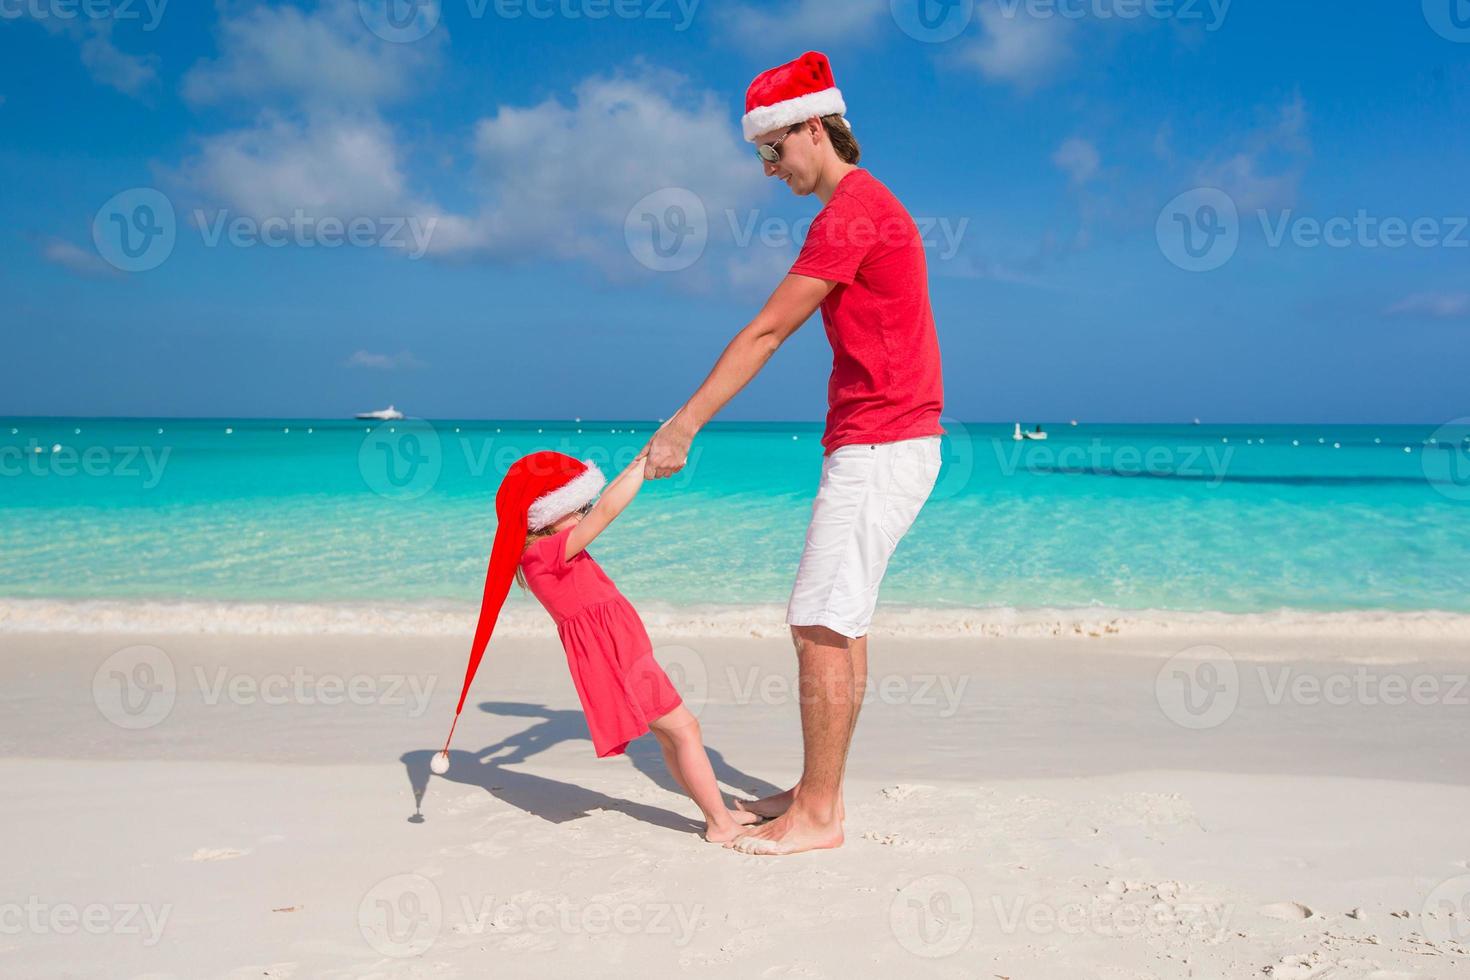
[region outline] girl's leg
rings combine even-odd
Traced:
[[[692,796],[689,787],[685,781],[678,765],[674,742],[669,734],[655,727],[651,726],[652,731],[660,745],[666,766],[672,777],[686,795]]]
[[[723,842],[733,839],[739,832],[740,827],[758,819],[755,815],[731,810],[726,806],[702,742],[700,727],[696,718],[685,706],[681,705],[650,724],[662,746],[671,774],[701,810],[707,822],[706,839],[712,842]]]

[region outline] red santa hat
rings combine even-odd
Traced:
[[[752,82],[747,91],[742,127],[745,139],[753,143],[758,135],[798,123],[814,116],[844,115],[846,108],[842,93],[836,86],[828,59],[820,52],[810,51],[793,61],[761,73]]]
[[[593,501],[607,483],[598,466],[552,451],[542,451],[522,458],[511,465],[496,494],[497,527],[488,568],[479,618],[470,653],[462,690],[444,749],[431,760],[431,769],[440,775],[448,769],[448,748],[473,680],[518,567],[529,531],[542,530]]]

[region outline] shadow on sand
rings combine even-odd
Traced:
[[[484,702],[479,710],[504,716],[531,719],[532,723],[517,733],[478,751],[450,751],[450,769],[441,779],[482,788],[504,802],[549,822],[562,823],[584,817],[592,810],[614,810],[659,827],[690,833],[702,833],[703,823],[665,809],[618,798],[569,783],[504,767],[522,764],[555,745],[568,740],[590,741],[581,711],[551,709],[543,705],[517,702]],[[682,793],[665,767],[657,740],[648,735],[629,744],[625,757],[640,772],[666,791]],[[716,749],[706,747],[717,780],[759,797],[778,792],[781,788],[734,768]],[[415,798],[415,811],[409,822],[424,822],[420,807],[432,775],[429,766],[435,750],[414,750],[401,756]]]

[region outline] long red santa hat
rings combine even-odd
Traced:
[[[431,760],[431,769],[438,775],[448,771],[448,748],[473,680],[518,567],[529,531],[542,530],[594,500],[605,486],[606,479],[595,464],[583,462],[554,451],[541,451],[519,459],[509,468],[496,494],[497,527],[488,567],[479,618],[470,653],[462,690],[444,749]]]

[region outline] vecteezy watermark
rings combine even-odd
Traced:
[[[70,936],[80,933],[96,936],[140,936],[142,946],[151,948],[159,942],[173,909],[172,903],[159,906],[143,903],[90,903],[48,902],[33,894],[24,901],[0,902],[0,935],[17,936],[24,934]]]
[[[961,493],[968,488],[975,471],[975,445],[968,427],[959,421],[946,416],[940,420],[944,432],[940,444],[941,468],[927,499],[931,502],[949,499]]]
[[[734,248],[745,249],[757,245],[771,249],[789,249],[804,244],[813,233],[834,244],[860,246],[917,241],[939,261],[950,260],[958,253],[969,225],[969,218],[932,217],[898,218],[877,222],[864,218],[849,221],[825,220],[817,224],[815,216],[794,221],[753,209],[725,208],[716,223],[722,223]],[[695,192],[683,187],[667,187],[644,196],[626,213],[624,227],[625,244],[633,258],[646,268],[658,272],[678,272],[693,266],[704,254],[711,239],[712,219],[704,202]]]
[[[394,43],[410,43],[423,39],[433,32],[441,20],[441,6],[439,0],[358,0],[359,14],[365,26],[382,40]]]
[[[1189,272],[1207,272],[1220,268],[1234,256],[1239,244],[1240,228],[1238,211],[1233,199],[1223,191],[1215,188],[1198,188],[1179,195],[1170,201],[1161,212],[1156,223],[1156,240],[1165,257],[1177,267]]]
[[[470,17],[475,20],[491,16],[499,19],[516,20],[523,18],[538,20],[558,19],[599,21],[608,19],[627,20],[668,21],[675,32],[685,32],[691,25],[702,0],[465,0]]]
[[[999,931],[1007,936],[1025,932],[1037,936],[1057,936],[1123,938],[1139,936],[1185,936],[1218,942],[1226,935],[1233,910],[1233,905],[1212,901],[1180,901],[1174,889],[1165,888],[1162,892],[1146,896],[1152,901],[1130,902],[1113,890],[1072,902],[1049,902],[1026,896],[1007,898],[992,895],[990,907]]]
[[[268,705],[336,706],[340,705],[406,707],[405,717],[416,719],[424,715],[438,680],[438,675],[386,674],[317,674],[297,665],[289,673],[275,672],[256,674],[235,672],[224,666],[217,666],[211,671],[196,665],[192,671],[204,705],[214,707],[223,702],[241,706]]]
[[[625,242],[630,253],[640,264],[655,272],[676,272],[689,268],[702,257],[709,240],[709,219],[703,200],[694,192],[682,187],[669,187],[652,192],[636,202],[626,215],[624,229]]]
[[[1427,22],[1436,33],[1448,40],[1458,43],[1470,43],[1470,0],[1422,0],[1423,13]]]
[[[615,429],[609,435],[635,437],[634,443],[611,446],[585,443],[563,430],[554,434],[539,431],[534,435],[522,432],[483,438],[474,438],[463,435],[454,436],[470,476],[481,477],[491,472],[503,473],[519,459],[533,452],[548,450],[562,453],[596,465],[610,478],[628,466],[657,429],[655,424],[643,429]],[[704,450],[697,442],[692,449],[684,467],[674,476],[663,481],[672,488],[681,489],[690,485]]]
[[[463,0],[467,19],[476,21],[492,18],[503,20],[547,20],[600,21],[610,19],[623,20],[668,21],[675,32],[685,32],[691,25],[702,0]],[[383,40],[395,43],[409,43],[423,39],[433,32],[442,18],[442,0],[358,0],[359,14],[366,27]]]
[[[703,904],[579,901],[563,896],[534,899],[501,899],[489,894],[458,894],[446,902],[434,882],[423,875],[408,873],[384,878],[369,889],[358,905],[359,930],[370,946],[381,955],[396,957],[418,956],[429,949],[445,929],[461,936],[506,936],[518,934],[583,936],[634,935],[665,937],[676,949],[689,945],[704,915]]]
[[[89,446],[81,449],[57,443],[47,447],[32,438],[25,446],[0,446],[0,477],[17,477],[25,475],[46,478],[69,478],[78,476],[138,480],[142,489],[151,490],[161,483],[172,452],[172,447],[134,446]]]
[[[1169,658],[1156,675],[1155,684],[1156,701],[1164,715],[1171,721],[1184,728],[1194,730],[1215,728],[1227,721],[1234,712],[1240,698],[1240,676],[1235,660],[1227,651],[1217,646],[1202,645],[1189,648]]]
[[[162,650],[153,646],[139,645],[118,650],[103,661],[93,676],[93,700],[103,717],[120,728],[131,730],[151,728],[166,719],[174,707],[177,695],[176,671],[171,658]]]
[[[1274,249],[1289,246],[1301,249],[1470,249],[1470,216],[1384,216],[1361,208],[1353,214],[1324,217],[1297,214],[1293,209],[1271,210],[1260,208],[1254,211],[1265,245]],[[1170,262],[1188,272],[1208,272],[1220,268],[1235,256],[1242,233],[1242,217],[1232,197],[1217,188],[1197,188],[1175,197],[1161,212],[1155,227],[1159,249]]]
[[[1266,703],[1272,706],[1285,704],[1340,707],[1354,705],[1369,707],[1404,705],[1470,707],[1470,674],[1403,674],[1362,667],[1320,675],[1299,672],[1290,667],[1269,668],[1258,665],[1256,672]]]
[[[375,493],[390,500],[413,500],[426,495],[437,483],[443,467],[443,448],[437,429],[429,422],[418,418],[381,423],[369,429],[359,449],[358,467],[365,484]]]
[[[1198,23],[1208,32],[1218,31],[1223,25],[1234,0],[995,0],[997,10],[1006,18],[1053,19],[1079,20],[1088,19],[1107,21],[1165,20],[1183,23]]]
[[[726,208],[724,215],[735,247],[745,248],[756,242],[767,248],[786,248],[803,244],[813,232],[834,244],[864,246],[883,244],[903,244],[913,240],[916,230],[920,244],[940,261],[948,261],[958,253],[970,221],[968,217],[957,218],[921,216],[910,219],[894,217],[878,223],[863,217],[849,222],[825,221],[816,226],[816,215],[793,221],[774,216],[765,216],[758,210],[740,211]]]
[[[1437,428],[1428,440],[1420,453],[1421,467],[1426,479],[1434,489],[1449,499],[1460,502],[1470,501],[1470,416],[1453,420]]]
[[[432,946],[443,926],[443,901],[433,881],[421,875],[407,873],[392,876],[375,883],[360,900],[357,915],[359,929],[363,937],[374,950],[384,956],[405,957],[420,955]]]
[[[316,673],[299,666],[290,671],[241,672],[220,664],[211,669],[195,664],[191,674],[200,703],[209,708],[225,703],[242,707],[292,705],[333,707],[342,705],[405,708],[408,719],[423,717],[438,681],[438,675]],[[93,676],[93,701],[104,718],[123,729],[138,730],[155,727],[170,715],[181,693],[180,677],[171,657],[159,647],[140,645],[119,650],[105,659]]]
[[[972,893],[961,879],[949,874],[932,874],[910,881],[896,892],[889,909],[889,923],[892,934],[903,948],[916,956],[933,959],[949,956],[957,952],[969,941],[975,925],[975,908]]]
[[[1460,875],[1440,883],[1427,896],[1421,911],[1421,933],[1431,942],[1439,944],[1452,943],[1470,950],[1470,875]]]
[[[231,214],[227,209],[211,213],[196,208],[192,217],[206,248],[216,248],[222,245],[237,248],[282,248],[287,247],[336,249],[345,246],[357,248],[382,248],[400,250],[411,260],[422,258],[427,252],[439,219],[435,216],[424,218],[415,215],[374,217],[356,216],[345,219],[334,216],[314,216],[297,207],[289,216],[258,217]]]
[[[134,273],[152,270],[163,264],[173,252],[177,236],[177,222],[173,206],[167,197],[155,189],[146,187],[126,190],[109,199],[96,213],[92,227],[93,241],[99,255],[112,266],[124,272]]]
[[[50,20],[67,22],[80,20],[101,21],[142,21],[141,29],[146,32],[154,31],[160,23],[170,0],[0,0],[0,20],[30,19],[40,21]]]
[[[864,704],[875,701],[889,706],[909,706],[934,710],[935,717],[942,719],[952,718],[958,711],[972,675],[962,674],[957,677],[944,674],[922,673],[906,674],[867,675],[860,699]],[[773,672],[759,666],[748,667],[742,672],[728,665],[725,678],[736,704],[782,705],[792,703],[808,704],[822,699],[823,690],[813,685],[805,685],[786,674]]]
[[[1220,486],[1226,478],[1235,450],[1235,446],[1152,446],[1144,448],[1128,445],[1112,445],[1094,437],[1087,442],[1056,445],[1050,443],[1011,440],[991,442],[1002,474],[1008,477],[1023,472],[1033,475],[1087,473],[1134,477],[1157,476],[1199,480],[1212,488]]]
[[[654,658],[662,668],[669,681],[682,697],[686,707],[697,717],[701,714],[709,698],[709,674],[707,665],[701,654],[693,648],[678,644],[664,644],[653,649]],[[659,699],[656,691],[646,703],[653,703]],[[647,683],[658,684],[657,677],[649,677]]]
[[[973,19],[975,0],[890,0],[890,13],[896,25],[908,36],[925,43],[942,43],[953,39],[963,33]]]

